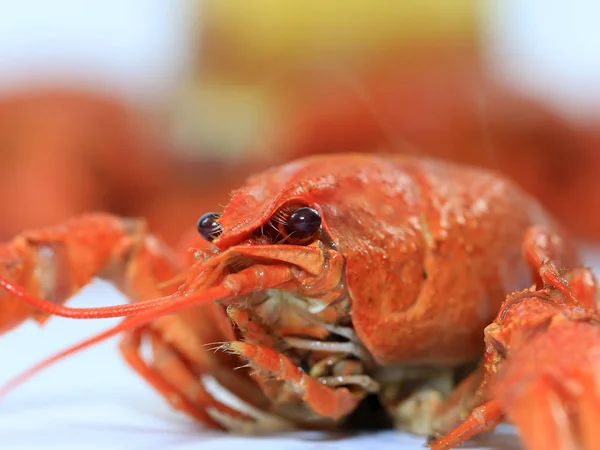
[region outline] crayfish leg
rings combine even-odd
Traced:
[[[575,297],[581,305],[595,311],[600,312],[600,298],[597,279],[590,269],[583,267],[578,267],[570,270],[564,275],[570,289]]]
[[[523,253],[536,279],[537,289],[550,288],[555,289],[561,293],[569,304],[583,306],[592,310],[600,311],[600,297],[598,293],[598,282],[591,270],[573,264],[575,256],[574,252],[564,248],[564,244],[558,235],[550,233],[539,227],[531,227],[527,231],[523,241]],[[557,265],[566,264],[569,270],[558,269]],[[563,262],[557,256],[562,254],[566,255]]]
[[[468,417],[458,426],[444,436],[428,444],[432,450],[443,450],[453,448],[481,433],[493,430],[502,420],[503,414],[499,404],[496,400],[492,400],[474,409]]]
[[[133,301],[160,297],[165,294],[157,285],[175,276],[179,265],[174,255],[147,231],[144,221],[121,218],[106,214],[91,214],[72,219],[60,225],[23,233],[7,243],[0,245],[0,334],[9,331],[31,317],[42,325],[52,314],[76,318],[90,318],[94,316],[94,308],[80,308],[85,313],[61,306],[96,277],[103,278],[114,285]]]
[[[537,289],[541,289],[547,284],[553,285],[558,289],[564,282],[558,278],[553,278],[552,270],[545,274],[540,269],[544,262],[553,261],[552,266],[556,265],[571,267],[575,266],[578,260],[577,253],[574,248],[569,247],[558,234],[551,232],[542,227],[536,226],[531,226],[526,232],[522,244],[522,253],[524,257],[531,269],[533,278],[536,280]]]
[[[365,395],[365,392],[355,393],[345,387],[339,387],[335,388],[327,386],[301,370],[283,354],[277,352],[270,348],[237,341],[223,345],[224,350],[238,355],[248,360],[251,367],[260,371],[265,378],[270,377],[276,380],[287,382],[292,390],[297,393],[313,412],[322,417],[338,420],[354,411]]]
[[[174,408],[183,412],[210,428],[226,428],[219,422],[214,420],[208,410],[213,409],[229,416],[245,419],[250,419],[237,411],[217,401],[206,389],[201,380],[200,374],[192,372],[182,359],[177,350],[165,342],[161,334],[147,327],[141,327],[126,333],[120,342],[120,350],[123,357],[130,367],[134,370],[167,400]],[[152,340],[153,348],[153,354],[152,365],[145,361],[141,355],[141,342],[144,334],[149,334]]]
[[[165,378],[164,373],[149,366],[143,359],[140,352],[141,339],[145,329],[139,328],[125,334],[120,343],[120,350],[123,357],[129,366],[143,378],[171,404],[176,409],[180,410],[211,428],[220,428],[219,424],[213,421],[203,408],[198,408],[186,394],[174,386]],[[210,401],[210,396],[201,389],[198,389],[196,401],[204,395],[205,407],[216,403]],[[181,367],[174,367],[175,370],[181,373]]]
[[[446,432],[456,426],[463,417],[468,413],[472,411],[474,407],[481,403],[480,396],[480,387],[485,375],[485,367],[481,362],[478,367],[459,383],[436,411],[435,416],[432,421],[432,426],[434,433],[441,431]]]
[[[413,434],[427,436],[443,434],[457,425],[478,403],[477,393],[483,377],[483,368],[481,364],[473,371],[473,363],[460,368],[402,368],[403,372],[395,382],[391,383],[382,381],[381,397],[384,405],[397,429]],[[471,372],[457,385],[457,379],[466,370]],[[408,393],[403,386],[410,386]]]
[[[251,344],[264,346],[282,350],[283,339],[277,330],[264,323],[262,319],[250,306],[233,304],[228,306],[226,311],[227,315],[231,321],[238,329],[243,336],[245,341]]]
[[[282,351],[284,343],[283,339],[277,330],[270,327],[265,324],[260,316],[250,307],[243,305],[232,304],[227,307],[226,313],[232,323],[236,326],[246,343],[254,345],[260,345]],[[250,376],[260,387],[265,396],[275,405],[292,402],[297,399],[297,395],[286,387],[285,382],[265,378],[260,372],[255,371],[251,371]]]

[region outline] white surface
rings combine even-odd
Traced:
[[[0,448],[17,450],[38,448],[59,449],[162,449],[166,450],[239,448],[239,447],[283,450],[292,449],[341,449],[348,450],[377,442],[377,448],[398,450],[411,449],[423,449],[424,440],[393,431],[359,436],[326,436],[310,433],[295,435],[282,435],[260,438],[245,438],[203,430],[186,417],[173,411],[146,383],[130,370],[121,359],[116,348],[116,339],[112,339],[61,362],[30,380],[0,402]],[[0,384],[46,356],[75,342],[106,328],[117,320],[79,321],[54,318],[41,330],[32,324],[26,324],[14,332],[0,338]],[[123,300],[109,285],[97,281],[69,304],[73,306],[95,306],[119,303]],[[510,450],[521,448],[511,427],[501,427],[496,433],[479,439],[467,447]],[[600,269],[598,253],[589,257],[586,262]]]

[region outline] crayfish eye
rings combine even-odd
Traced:
[[[221,225],[217,221],[221,214],[209,212],[201,216],[197,223],[197,228],[200,235],[205,239],[210,242],[214,239],[219,236],[222,230]]]
[[[286,228],[289,234],[296,238],[303,239],[311,236],[319,230],[321,223],[321,217],[318,211],[309,207],[301,207],[292,212],[288,218],[286,224]]]

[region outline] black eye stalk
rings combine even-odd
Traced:
[[[286,228],[289,234],[295,238],[302,239],[307,238],[315,234],[319,229],[321,225],[321,217],[318,211],[309,207],[301,207],[292,212],[286,223]]]
[[[219,236],[222,230],[221,225],[217,221],[222,215],[218,213],[209,212],[201,216],[197,223],[197,228],[200,235],[207,241],[212,242],[215,238]]]

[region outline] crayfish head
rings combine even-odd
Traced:
[[[204,249],[190,274],[184,290],[191,291],[219,284],[231,289],[235,293],[263,293],[268,290],[279,290],[306,299],[315,299],[326,305],[335,301],[345,294],[344,258],[334,243],[324,214],[322,198],[317,195],[322,189],[317,187],[324,183],[323,176],[316,174],[316,163],[286,165],[277,169],[269,170],[249,180],[247,186],[235,192],[231,202],[222,213],[205,213],[197,223],[198,233],[218,252],[210,254]]]
[[[317,238],[303,243],[275,243],[273,235],[264,231],[261,227],[236,244],[224,249],[219,248],[214,242],[197,253],[197,257],[180,292],[187,294],[219,285],[231,291],[232,295],[218,301],[222,303],[250,303],[267,299],[278,299],[287,304],[287,299],[294,298],[293,305],[300,299],[305,305],[305,310],[311,313],[318,313],[333,304],[337,304],[347,297],[345,278],[345,265],[343,256],[333,248]],[[315,218],[312,212],[300,211],[299,216],[306,213],[306,217],[295,217],[295,221],[304,223]],[[288,295],[272,295],[279,291]],[[317,236],[321,236],[322,232],[316,232]]]

